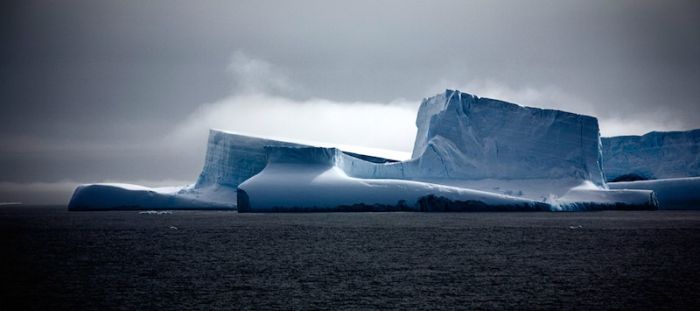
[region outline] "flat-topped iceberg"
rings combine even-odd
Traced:
[[[416,121],[418,129],[412,159],[400,162],[386,159],[380,155],[302,143],[255,137],[215,130],[210,131],[204,165],[198,180],[193,185],[163,189],[120,184],[88,184],[77,188],[69,205],[70,210],[113,209],[238,208],[239,212],[304,211],[562,211],[616,209],[654,209],[693,206],[694,197],[685,201],[686,205],[667,199],[673,191],[698,191],[696,181],[647,188],[615,183],[614,189],[608,189],[604,176],[605,153],[601,146],[597,118],[555,110],[526,107],[493,99],[482,98],[457,91],[448,90],[422,101]],[[619,151],[614,146],[629,146],[629,142],[612,144],[605,148]],[[686,149],[682,162],[692,158]]]
[[[122,183],[109,183],[87,184],[77,187],[68,205],[69,210],[104,210],[127,209],[236,209],[237,199],[236,194],[237,186],[242,182],[259,173],[267,165],[267,156],[265,148],[271,146],[304,147],[308,146],[303,144],[244,135],[212,129],[210,130],[203,169],[196,182],[192,185],[154,188]],[[362,159],[370,163],[386,163],[395,161],[372,155],[364,155],[351,152],[343,152],[358,159]]]
[[[628,181],[652,179],[694,177],[700,176],[700,129],[686,131],[662,132],[651,132],[641,136],[623,136],[602,138],[602,146],[604,157],[603,165],[607,181]]]
[[[604,185],[601,163],[601,155],[598,122],[597,118],[555,110],[526,107],[493,99],[483,98],[457,91],[448,90],[443,93],[424,100],[420,107],[416,123],[418,130],[413,151],[413,158],[422,177],[475,180],[480,179],[568,179],[590,181],[597,185]]]
[[[700,209],[700,159],[700,129],[687,131],[661,132],[651,132],[641,136],[623,136],[602,138],[602,145],[604,157],[604,169],[609,189],[637,189],[653,191],[658,199],[659,207],[663,209]]]
[[[70,210],[118,210],[169,209],[235,209],[235,202],[235,188],[221,187],[210,187],[198,189],[191,187],[169,187],[153,188],[130,184],[112,183],[78,185],[68,205]]]

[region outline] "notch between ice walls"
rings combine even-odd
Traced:
[[[270,157],[268,167],[239,186],[239,195],[246,200],[239,200],[239,207],[246,211],[279,211],[344,210],[358,208],[358,203],[366,210],[391,209],[398,207],[396,198],[389,200],[383,199],[406,189],[415,189],[414,193],[404,195],[400,201],[415,209],[424,196],[436,195],[445,200],[449,210],[533,210],[534,202],[549,204],[549,210],[574,209],[636,208],[649,209],[657,207],[651,191],[606,191],[601,165],[602,154],[597,118],[554,110],[525,107],[492,99],[482,98],[457,91],[448,90],[443,93],[422,101],[416,123],[418,130],[412,159],[404,162],[375,164],[345,156],[334,164],[334,170],[289,174],[275,162],[284,157],[298,158],[287,148],[274,148],[276,155]],[[333,197],[320,198],[322,192],[340,196],[352,187],[353,177],[373,186],[354,193],[354,198],[348,198],[344,201]],[[327,184],[343,185],[336,188],[307,184],[301,190],[296,183],[289,183],[284,180],[310,180],[309,175],[330,177]],[[504,202],[472,192],[460,192],[461,190],[478,191],[482,194],[501,195],[492,191],[501,187],[526,188],[525,193],[521,190],[511,192]],[[394,189],[381,195],[364,195],[375,191],[376,186]],[[394,184],[372,184],[377,180],[395,180]],[[396,186],[406,180],[414,182],[409,185]],[[289,189],[285,191],[264,192],[268,189]],[[303,198],[296,198],[296,193],[305,193]],[[277,155],[284,150],[286,156]],[[309,165],[315,162],[309,157]]]
[[[356,161],[349,168],[352,176],[363,178],[393,178],[417,180],[427,179],[464,180],[496,179],[509,180],[538,179],[570,179],[580,181],[589,181],[599,186],[604,186],[600,137],[597,118],[555,110],[532,108],[450,90],[422,101],[416,122],[417,131],[412,160],[399,162],[376,158],[365,166]],[[216,184],[234,187],[261,171],[267,163],[267,156],[264,151],[264,146],[309,147],[306,145],[253,137],[216,130],[210,130],[204,167],[197,182],[198,187]],[[370,165],[377,162],[387,162],[380,165]]]

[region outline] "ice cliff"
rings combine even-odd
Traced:
[[[448,205],[454,210],[537,210],[656,209],[656,200],[651,190],[608,190],[604,188],[598,124],[596,118],[560,111],[526,107],[491,99],[481,98],[457,91],[448,90],[441,94],[422,101],[416,121],[418,130],[412,159],[408,161],[376,164],[326,149],[268,148],[268,164],[261,173],[249,179],[239,186],[239,211],[384,210],[426,210],[420,205],[429,197]]]
[[[603,185],[599,132],[597,118],[555,110],[525,107],[497,100],[479,97],[457,91],[448,90],[441,94],[422,101],[416,121],[418,129],[412,156],[422,177],[461,179],[570,179],[590,181],[597,185]]]
[[[700,129],[686,131],[662,132],[653,132],[640,136],[625,136],[602,138],[604,159],[603,164],[609,188],[614,189],[640,189],[653,191],[658,199],[659,207],[663,209],[700,209]]]
[[[236,187],[241,183],[261,171],[265,166],[267,162],[267,156],[264,149],[267,146],[285,146],[290,147],[295,146],[300,147],[304,145],[268,139],[254,137],[216,130],[210,130],[204,164],[202,171],[195,185],[195,188],[202,188],[214,185],[219,186]]]
[[[212,129],[209,133],[203,168],[196,182],[191,185],[175,187],[153,188],[137,185],[118,183],[102,183],[81,185],[75,190],[68,206],[70,210],[103,210],[126,209],[235,209],[237,201],[236,191],[239,184],[260,172],[268,163],[267,154],[264,148],[273,146],[286,147],[309,147],[303,144],[261,138]],[[389,163],[394,161],[375,156],[346,152],[341,152],[349,157],[368,163]]]
[[[526,107],[501,101],[479,97],[457,91],[447,90],[443,93],[422,100],[416,121],[418,130],[411,160],[387,165],[366,167],[357,162],[345,172],[354,177],[404,179],[479,190],[550,202],[565,195],[573,188],[587,182],[604,189],[598,124],[595,118],[561,111]]]
[[[653,179],[691,177],[700,176],[700,129],[689,131],[653,132],[640,136],[625,136],[602,138],[604,160],[603,165],[607,181],[628,181],[642,179]]]
[[[652,189],[619,186],[612,190],[608,190],[604,179],[598,123],[596,118],[560,111],[527,107],[450,90],[422,101],[416,121],[418,129],[412,159],[398,162],[346,150],[254,137],[214,130],[210,132],[203,169],[196,183],[185,187],[162,189],[120,184],[89,184],[77,188],[68,207],[73,210],[93,209],[218,208],[237,208],[242,212],[293,211],[462,211],[535,210],[656,209],[659,201]],[[682,184],[692,188],[696,181]],[[667,183],[663,189],[676,187]]]

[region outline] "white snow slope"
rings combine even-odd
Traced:
[[[259,173],[238,186],[238,212],[300,212],[323,211],[559,211],[613,209],[656,209],[656,202],[652,192],[647,190],[602,190],[589,182],[590,187],[572,189],[562,198],[548,203],[526,198],[470,189],[402,179],[356,177],[359,172],[369,176],[366,172],[383,172],[389,167],[398,167],[393,163],[372,163],[346,155],[333,148],[305,147],[267,147],[268,165]]]
[[[349,176],[343,169],[343,163],[363,161],[346,155],[334,148],[308,147],[304,148],[276,147],[268,147],[268,164],[263,171],[238,186],[238,212],[360,211],[453,211],[516,210],[539,211],[552,209],[549,204],[536,201],[473,190],[413,181],[393,179],[364,179]],[[384,165],[368,163],[368,165]]]

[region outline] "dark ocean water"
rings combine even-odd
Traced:
[[[362,309],[427,309],[438,308],[553,309],[693,309],[700,305],[700,212],[685,211],[552,213],[341,213],[315,214],[242,214],[220,211],[179,211],[158,215],[135,212],[67,212],[65,207],[11,207],[0,207],[0,240],[3,250],[0,259],[0,310],[27,309]]]

